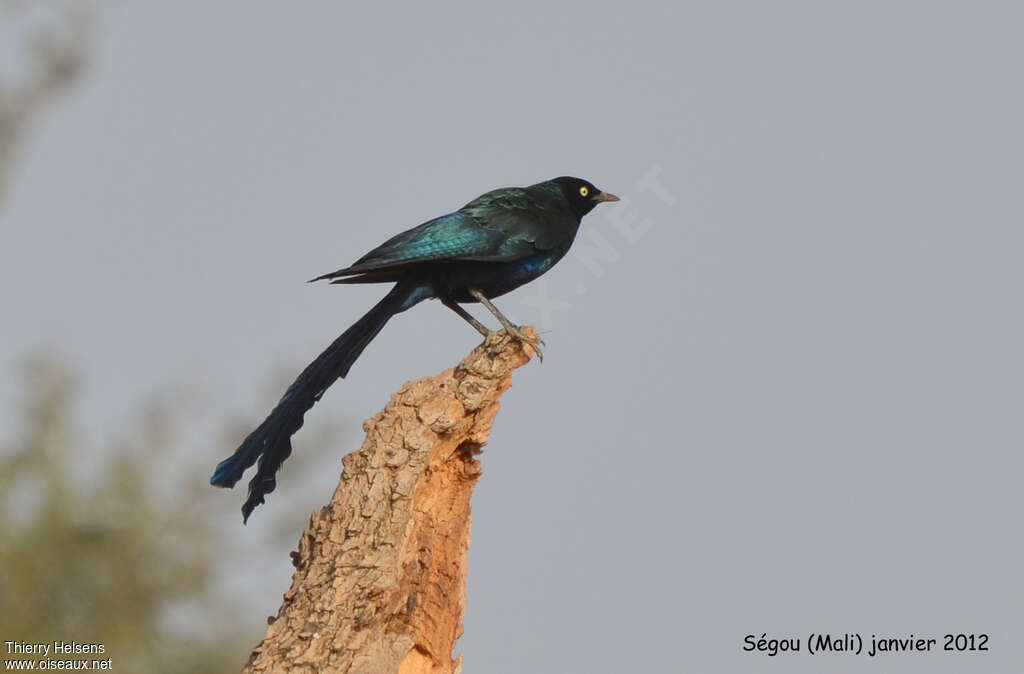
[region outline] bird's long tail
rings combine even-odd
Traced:
[[[290,437],[303,426],[303,416],[336,380],[345,376],[356,359],[392,316],[410,307],[425,298],[424,288],[408,281],[400,281],[383,299],[341,335],[302,372],[288,389],[272,412],[242,443],[233,455],[218,464],[210,481],[212,485],[231,488],[240,480],[245,470],[258,461],[257,472],[249,484],[248,497],[242,508],[243,517],[245,522],[256,506],[264,502],[264,496],[276,488],[275,474],[292,451]]]

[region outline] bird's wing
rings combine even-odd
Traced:
[[[504,240],[499,254],[502,259],[516,259],[539,251],[553,249],[564,237],[564,228],[553,225],[553,221],[559,221],[571,216],[561,211],[554,205],[558,203],[550,195],[521,188],[504,188],[484,194],[463,207],[459,212],[468,214],[486,230],[500,232]],[[521,248],[526,254],[519,256],[514,255]],[[475,257],[464,257],[460,259],[488,259]]]
[[[543,212],[538,212],[536,202],[517,188],[493,191],[477,198],[458,211],[434,219],[393,237],[363,256],[350,266],[312,280],[330,279],[398,268],[417,263],[456,261],[512,261],[527,257],[552,246],[544,235]]]

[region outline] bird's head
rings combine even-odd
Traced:
[[[574,211],[581,217],[589,212],[600,203],[607,202],[619,201],[619,197],[601,190],[588,181],[580,178],[564,176],[556,178],[552,181],[558,186]]]

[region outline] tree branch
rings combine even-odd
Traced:
[[[469,500],[481,472],[478,460],[499,407],[498,398],[511,384],[511,371],[529,361],[531,349],[514,340],[501,344],[503,333],[494,333],[459,365],[436,376],[405,384],[391,399],[384,410],[365,422],[366,439],[361,448],[343,458],[344,472],[329,505],[314,511],[292,557],[297,570],[280,610],[244,668],[244,672],[321,672],[425,674],[450,674],[461,671],[462,657],[450,658],[457,638],[462,634],[465,605],[466,562],[471,524]]]

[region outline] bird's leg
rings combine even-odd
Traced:
[[[520,328],[511,323],[485,295],[478,289],[470,288],[468,293],[486,307],[499,321],[502,325],[508,337],[513,338],[530,345],[537,355],[539,360],[543,361],[543,356],[540,346],[544,342],[541,339],[528,336],[520,330]],[[499,346],[499,348],[504,345],[504,340]]]
[[[490,335],[490,330],[471,315],[457,303],[447,298],[442,298],[442,303],[464,319],[486,338]]]

